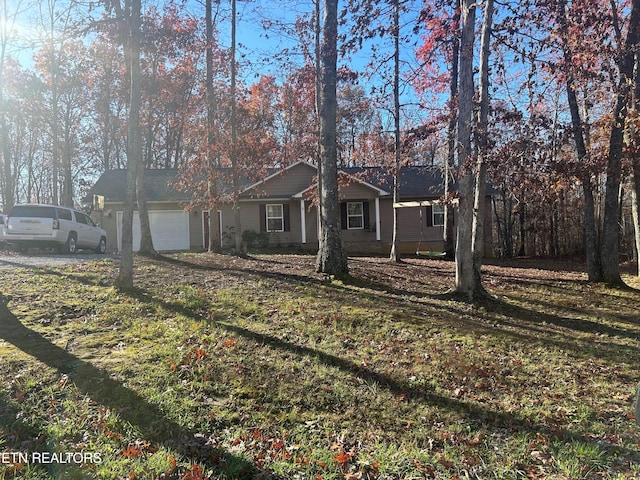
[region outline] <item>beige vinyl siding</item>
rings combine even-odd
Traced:
[[[105,212],[93,212],[90,217],[105,230],[107,234],[107,252],[113,252],[117,251],[117,218],[116,213],[117,209],[122,209],[122,204],[119,204],[117,208],[114,204],[105,204]],[[110,216],[104,213],[109,211],[110,209],[112,212]]]
[[[427,227],[428,223],[426,217],[427,211],[426,207],[407,207],[398,209],[399,235],[400,242],[439,241],[442,239],[443,231],[443,227]],[[393,202],[389,199],[385,199],[380,201],[381,207],[381,239],[385,242],[391,242],[393,233]],[[420,209],[422,209],[422,220],[420,217]]]
[[[304,163],[299,163],[259,184],[250,191],[243,194],[243,198],[267,198],[290,197],[295,194],[307,189],[313,182],[313,180],[317,173],[316,169],[309,165]]]
[[[305,205],[306,225],[307,244],[309,247],[313,246],[317,247],[318,241],[318,212],[317,207],[313,207],[309,208],[308,201]]]
[[[279,245],[284,246],[297,245],[301,243],[302,238],[301,231],[300,204],[298,200],[290,201],[286,200],[266,199],[263,201],[242,201],[240,204],[241,225],[242,231],[251,230],[258,232],[265,229],[261,226],[260,219],[260,205],[273,204],[289,204],[289,231],[281,232],[269,232],[269,244],[273,246]],[[234,240],[232,235],[234,223],[233,209],[229,205],[222,208],[223,221],[223,238],[225,246],[229,247],[233,245]],[[315,226],[309,225],[309,219],[307,217],[307,235],[309,235],[310,226],[315,232]],[[225,231],[228,237],[224,236]]]
[[[362,184],[356,183],[354,182],[345,187],[340,187],[340,201],[346,201],[357,200],[355,201],[368,200],[372,201],[376,196],[376,192],[369,187]]]
[[[391,198],[380,199],[380,205],[381,241],[386,242],[392,242],[393,224],[393,203]]]
[[[204,248],[203,216],[201,210],[196,210],[190,213],[189,224],[190,249],[195,250],[199,250]],[[212,218],[217,218],[217,216]]]

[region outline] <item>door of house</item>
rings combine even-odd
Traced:
[[[208,250],[209,240],[209,220],[210,216],[209,211],[204,211],[202,216],[203,220],[204,248]],[[222,246],[222,213],[219,209],[217,212],[218,222],[219,228],[220,242]]]

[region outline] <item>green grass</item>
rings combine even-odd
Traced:
[[[137,290],[132,294],[119,293],[110,286],[118,268],[116,262],[102,261],[60,269],[2,270],[0,290],[8,300],[6,308],[0,307],[0,452],[87,453],[101,460],[77,463],[23,464],[0,463],[0,478],[174,479],[221,478],[353,479],[436,478],[515,479],[524,478],[581,479],[640,478],[640,430],[632,416],[636,384],[640,379],[640,292],[587,284],[582,273],[489,266],[483,280],[496,300],[477,307],[456,301],[444,294],[452,283],[453,265],[439,260],[417,259],[393,266],[380,259],[352,259],[352,278],[328,283],[313,272],[313,257],[272,255],[243,259],[203,254],[182,254],[159,260],[137,259]],[[638,280],[628,277],[628,283],[640,287]]]

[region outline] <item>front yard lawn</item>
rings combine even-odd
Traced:
[[[431,259],[409,259],[399,266],[377,258],[350,258],[351,279],[331,282],[314,273],[314,257],[299,255],[257,255],[244,259],[218,255],[184,253],[154,259],[136,258],[137,290],[132,294],[117,293],[111,286],[119,264],[107,259],[61,268],[0,270],[0,376],[0,479],[182,479],[221,478],[346,479],[609,479],[640,478],[640,430],[633,417],[634,396],[640,377],[640,292],[588,284],[579,264],[520,260],[511,267],[497,263],[485,267],[484,283],[496,300],[477,307],[461,303],[445,294],[453,283],[453,263]],[[625,277],[630,284],[640,288],[636,278]]]

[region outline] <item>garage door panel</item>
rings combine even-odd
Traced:
[[[149,215],[150,229],[155,250],[159,251],[180,250],[188,250],[190,247],[189,230],[189,219],[188,212],[180,211],[150,211]],[[141,233],[139,216],[138,212],[134,212],[133,227],[133,250],[137,252],[140,248],[140,239]],[[118,250],[121,251],[122,247],[122,218],[123,212],[118,212]]]

